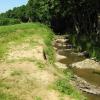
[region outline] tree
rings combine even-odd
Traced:
[[[27,10],[25,5],[23,5],[19,7],[14,7],[13,10],[9,10],[6,12],[1,14],[0,16],[3,18],[13,18],[18,19],[23,22],[27,22],[28,21]]]
[[[44,23],[48,23],[48,22],[50,15],[48,10],[49,10],[48,4],[48,0],[42,0],[44,1],[40,0],[36,1],[38,0],[29,0],[27,5],[27,9],[29,18],[29,21],[38,21]]]

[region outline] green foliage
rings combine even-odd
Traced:
[[[5,18],[0,18],[0,26],[6,25],[10,25],[19,24],[21,22],[17,19]]]
[[[94,47],[93,45],[89,51],[88,51],[91,57],[95,58],[96,60],[100,60],[100,48],[98,47]]]
[[[69,38],[69,42],[73,44],[73,46],[76,46],[77,45],[76,41],[77,42],[76,38],[76,34],[71,34]]]
[[[36,96],[34,100],[42,100],[41,97],[37,96]]]
[[[54,63],[55,61],[55,57],[54,53],[55,55],[54,50],[52,46],[52,42],[54,37],[53,33],[51,33],[46,37],[48,38],[45,38],[44,42],[46,46],[44,50],[44,51],[46,54],[48,58],[47,58],[50,63]]]
[[[12,87],[12,85],[5,82],[1,80],[0,81],[0,90],[1,88],[8,89]]]
[[[63,93],[66,94],[71,95],[72,91],[72,88],[69,86],[71,86],[66,80],[60,79],[62,80],[57,80],[56,85],[58,90]]]
[[[84,33],[79,35],[75,33],[71,34],[70,37],[70,43],[71,43],[76,47],[77,51],[87,51],[89,54],[89,56],[95,58],[96,60],[100,60],[100,44],[99,40],[100,36],[99,38],[99,32],[97,37],[97,33],[93,33],[95,32],[91,33],[90,33],[89,37],[88,35]]]
[[[62,77],[59,77],[59,80],[58,78],[54,84],[54,87],[53,88],[57,90],[63,94],[64,95],[68,95],[72,97],[76,100],[88,100],[82,95],[84,94],[80,94],[82,93],[76,88],[71,85],[70,80],[71,80],[73,76],[73,72],[69,69],[65,69],[67,70],[63,70],[62,75],[63,75],[63,79]]]
[[[0,100],[19,100],[16,96],[10,95],[12,94],[0,92]]]
[[[70,95],[70,96],[75,98],[75,100],[86,100],[86,98],[80,94],[80,92],[73,87],[68,81],[67,79],[61,79],[57,80],[55,84],[56,84],[55,90],[56,89],[63,94],[65,94]]]
[[[44,63],[40,61],[36,61],[36,63],[38,67],[38,68],[43,69],[45,68],[45,64]]]
[[[43,1],[39,0],[38,1],[36,0],[29,0],[27,5],[27,9],[29,17],[29,21],[36,21],[44,23],[48,23],[50,15],[49,12],[48,0],[41,0]]]
[[[48,61],[49,61],[49,63],[53,64],[55,62],[55,58],[54,51],[53,47],[49,46],[50,47],[46,47],[44,51],[46,52]]]
[[[8,10],[7,12],[0,14],[0,18],[9,18],[18,19],[23,22],[27,22],[28,21],[28,17],[26,7],[25,5],[21,5],[23,6],[13,8],[12,10]]]
[[[21,70],[14,70],[11,72],[11,76],[21,76],[23,73],[23,71]]]
[[[3,80],[0,80],[0,100],[19,100],[21,99],[17,99],[19,98],[13,94],[7,93],[9,92],[5,91],[11,88],[12,88],[12,84],[8,83]]]

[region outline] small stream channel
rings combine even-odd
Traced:
[[[74,63],[77,62],[87,59],[83,56],[80,56],[72,52],[74,51],[71,49],[69,49],[60,45],[61,46],[57,45],[56,46],[57,50],[60,55],[66,56],[67,57],[58,61],[61,63],[66,64],[66,66],[70,66],[69,65]],[[88,82],[96,86],[99,86],[100,88],[100,74],[98,74],[94,73],[92,69],[83,69],[73,68],[71,69],[74,73],[75,74],[80,77],[84,79]],[[87,100],[100,100],[100,95],[95,95],[84,92],[83,91],[84,95],[87,95],[85,96],[89,99]]]

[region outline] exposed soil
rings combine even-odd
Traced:
[[[9,51],[6,58],[5,62],[1,62],[0,65],[0,82],[7,84],[4,91],[8,93],[10,93],[20,98],[18,99],[25,100],[35,100],[36,97],[40,97],[43,100],[62,100],[60,99],[67,100],[75,100],[73,99],[66,95],[67,96],[62,96],[59,92],[53,89],[49,89],[49,86],[53,84],[57,78],[58,77],[54,75],[53,71],[50,71],[50,68],[52,68],[52,66],[48,64],[47,63],[44,59],[43,56],[43,48],[44,48],[43,44],[37,44],[37,45],[33,47],[28,43],[17,44],[17,45],[13,43],[9,43],[10,47]],[[42,66],[43,68],[40,67]],[[49,67],[49,71],[48,69]]]

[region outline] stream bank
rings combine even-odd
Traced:
[[[57,53],[58,56],[59,54],[59,60],[57,57],[57,61],[64,65],[65,65],[64,67],[64,69],[66,65],[66,67],[70,69],[74,72],[74,76],[72,80],[71,79],[71,83],[77,87],[79,89],[83,91],[88,98],[88,100],[100,100],[100,87],[99,83],[100,77],[99,75],[95,76],[93,73],[89,73],[91,69],[91,62],[92,64],[93,67],[95,65],[95,63],[92,63],[90,59],[89,60],[90,62],[88,62],[88,69],[84,68],[83,70],[83,68],[79,68],[75,67],[73,69],[72,65],[74,64],[74,65],[80,62],[80,66],[82,65],[81,63],[83,63],[83,67],[85,65],[87,65],[86,61],[87,61],[85,57],[81,54],[80,55],[77,53],[75,53],[72,46],[67,43],[68,39],[65,39],[65,36],[57,36],[55,40],[54,46]],[[94,67],[92,68],[94,68],[94,72],[96,70],[97,73],[98,71],[98,69]],[[87,75],[88,73],[90,78],[91,76],[91,82],[90,79],[86,77],[88,77]],[[98,86],[97,84],[93,84],[94,82],[95,81],[95,83],[98,83]],[[81,72],[82,75],[78,74]],[[98,66],[99,69],[99,64],[97,64]],[[96,79],[98,80],[94,80],[95,79]],[[93,77],[94,75],[94,79]],[[88,71],[85,71],[86,70]]]

